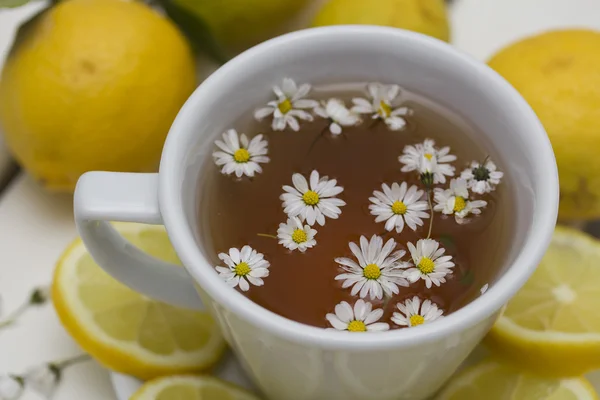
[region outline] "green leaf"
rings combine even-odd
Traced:
[[[13,8],[22,6],[34,0],[0,0],[0,8]]]
[[[196,52],[203,52],[221,64],[223,64],[229,60],[223,49],[213,36],[207,24],[201,18],[177,4],[172,0],[158,0],[158,4],[163,8],[166,13],[179,27],[187,37]]]
[[[445,248],[450,248],[454,247],[454,240],[451,235],[447,234],[441,234],[439,237],[439,242],[444,245]]]

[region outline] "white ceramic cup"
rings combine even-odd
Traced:
[[[92,256],[107,272],[127,285],[149,296],[182,306],[207,308],[219,323],[225,337],[249,374],[268,398],[277,400],[380,399],[409,400],[425,399],[440,388],[487,332],[502,308],[531,275],[549,243],[557,215],[558,191],[557,171],[552,149],[543,127],[525,101],[508,83],[486,66],[462,54],[443,42],[418,34],[390,28],[362,26],[340,26],[305,30],[285,35],[259,45],[236,57],[210,76],[191,96],[179,113],[166,140],[158,174],[89,172],[79,180],[75,195],[75,213],[78,229]],[[371,334],[360,334],[321,329],[290,320],[264,309],[224,283],[214,270],[197,229],[197,182],[201,170],[214,148],[213,141],[240,116],[270,99],[272,86],[287,76],[312,84],[357,81],[395,83],[440,102],[467,118],[483,133],[479,140],[495,148],[505,169],[507,186],[516,206],[509,212],[516,218],[516,228],[501,272],[491,284],[489,291],[458,311],[435,323],[414,328]],[[118,235],[106,221],[113,220],[163,224],[185,268],[174,268],[141,252]]]

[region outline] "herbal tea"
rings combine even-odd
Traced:
[[[286,79],[273,89],[273,100],[233,124],[215,143],[213,159],[200,191],[201,237],[214,255],[216,272],[230,285],[258,304],[289,319],[319,327],[351,331],[376,331],[412,327],[444,317],[483,293],[502,264],[511,231],[510,198],[503,189],[504,178],[492,151],[474,140],[478,133],[464,120],[438,104],[393,84],[359,83],[313,87]]]

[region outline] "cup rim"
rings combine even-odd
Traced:
[[[390,347],[402,347],[437,340],[466,329],[485,320],[501,309],[520,288],[534,271],[546,250],[553,232],[558,212],[558,175],[555,159],[550,142],[542,125],[529,105],[513,87],[488,66],[455,49],[446,43],[418,33],[387,27],[356,25],[341,25],[306,29],[286,34],[264,42],[244,52],[225,64],[204,81],[193,93],[179,112],[165,142],[159,170],[159,201],[164,224],[176,251],[188,272],[207,294],[217,303],[240,318],[273,334],[294,342],[307,343],[330,349],[377,349]],[[401,41],[411,41],[438,53],[439,57],[452,58],[486,79],[494,90],[499,91],[507,100],[515,102],[522,110],[522,118],[529,126],[529,134],[536,142],[536,163],[543,166],[544,174],[535,175],[535,190],[534,211],[529,233],[518,255],[507,270],[485,294],[433,324],[426,324],[413,329],[403,329],[378,332],[375,341],[372,335],[358,335],[351,332],[330,330],[304,324],[279,315],[255,303],[227,285],[216,273],[209,273],[207,268],[214,269],[201,253],[192,234],[183,228],[187,223],[182,204],[180,165],[187,150],[178,141],[182,135],[190,134],[189,116],[195,113],[196,104],[218,89],[219,83],[229,75],[243,71],[243,65],[273,52],[280,46],[288,46],[307,41],[315,41],[335,34],[342,40],[351,40],[352,36],[392,37]]]

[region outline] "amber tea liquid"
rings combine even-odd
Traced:
[[[244,294],[254,302],[280,315],[299,322],[323,328],[330,327],[324,316],[343,300],[353,304],[359,297],[350,294],[335,277],[343,272],[334,259],[338,257],[354,258],[348,247],[350,241],[358,243],[360,236],[380,235],[386,241],[391,237],[398,243],[396,249],[407,250],[404,260],[410,259],[406,244],[426,237],[431,219],[424,219],[424,225],[414,231],[405,226],[401,233],[384,231],[384,223],[376,223],[368,208],[374,190],[381,190],[381,183],[405,182],[421,186],[416,173],[403,173],[398,159],[406,145],[421,143],[427,138],[434,139],[437,147],[450,146],[452,154],[457,155],[455,178],[473,160],[482,161],[490,155],[502,171],[502,163],[491,148],[484,148],[476,139],[477,131],[466,121],[446,108],[414,93],[401,91],[402,105],[414,110],[404,131],[391,131],[382,123],[365,116],[362,125],[344,128],[343,135],[333,136],[328,131],[322,135],[328,124],[326,120],[318,118],[311,122],[301,121],[300,131],[273,132],[269,118],[262,122],[254,121],[251,109],[244,118],[232,122],[232,128],[251,137],[263,132],[268,141],[270,162],[262,165],[264,171],[253,178],[237,179],[233,176],[222,175],[210,158],[205,172],[210,175],[199,188],[200,237],[211,252],[213,265],[223,265],[216,255],[233,247],[248,245],[264,254],[270,265],[270,275],[264,279],[264,286],[251,286]],[[505,176],[504,181],[495,191],[486,195],[487,206],[481,215],[464,225],[457,224],[452,216],[445,217],[438,212],[433,213],[432,239],[439,241],[456,264],[446,283],[426,289],[423,279],[399,289],[399,293],[386,301],[364,298],[376,308],[385,307],[384,321],[388,322],[396,304],[415,295],[432,300],[448,315],[479,296],[481,287],[492,280],[502,265],[513,222],[508,211],[512,207]],[[339,219],[327,219],[325,226],[315,225],[317,246],[303,253],[286,249],[276,239],[256,235],[258,233],[276,235],[278,226],[287,220],[280,198],[283,185],[292,185],[292,174],[301,172],[306,178],[316,169],[323,176],[335,179],[345,189],[338,197],[346,202]],[[351,98],[365,95],[365,84],[312,87],[311,98],[319,100],[336,97],[344,100],[349,106]],[[395,324],[390,323],[390,329],[399,329]]]

